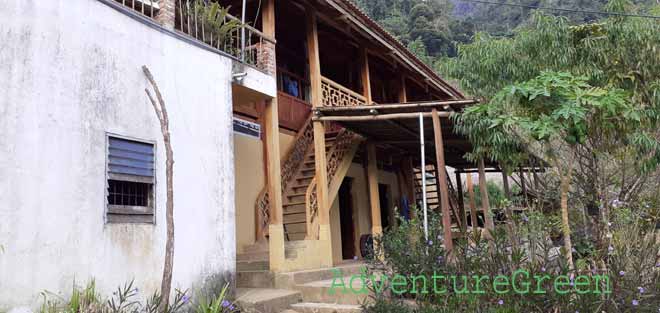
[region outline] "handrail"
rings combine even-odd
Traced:
[[[322,76],[321,81],[326,83],[335,88],[339,89],[344,92],[349,94],[365,102],[366,102],[366,98],[362,95],[346,87],[345,87],[338,83],[333,81],[326,77]]]
[[[273,44],[277,43],[276,42],[276,39],[265,34],[259,30],[247,24],[244,24],[240,27],[243,27],[267,41]],[[240,19],[230,14],[227,14],[226,17],[231,20],[234,20],[240,23],[242,23]]]
[[[281,163],[281,190],[284,191],[289,181],[299,166],[302,166],[305,154],[311,141],[310,138],[312,136],[311,117],[311,113],[304,125],[300,129],[295,137],[292,146],[291,144],[282,158],[280,159],[285,161]],[[264,186],[255,201],[256,227],[256,240],[264,240],[268,233],[268,227],[270,216],[270,201],[268,191],[268,181]]]

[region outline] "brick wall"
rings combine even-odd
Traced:
[[[155,17],[156,21],[160,23],[164,27],[170,29],[174,29],[175,21],[175,10],[176,0],[159,0],[159,5],[160,9],[158,13]]]

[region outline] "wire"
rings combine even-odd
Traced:
[[[598,11],[584,10],[578,10],[562,8],[546,7],[529,5],[517,4],[504,3],[479,0],[458,0],[456,1],[475,3],[494,5],[511,6],[515,7],[519,7],[531,9],[548,10],[560,11],[564,12],[579,13],[595,14],[616,16],[633,17],[648,18],[655,19],[660,19],[660,16],[648,15],[643,15],[627,13],[611,12]]]

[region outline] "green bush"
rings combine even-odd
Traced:
[[[392,277],[396,274],[407,276],[406,285],[407,290],[416,289],[417,293],[410,292],[399,295],[391,292],[392,281],[387,281],[384,289],[390,293],[376,293],[375,280],[368,282],[374,299],[363,310],[370,313],[401,312],[430,313],[453,312],[634,312],[656,312],[660,306],[660,264],[656,264],[656,257],[660,247],[653,223],[638,217],[628,218],[626,223],[614,223],[612,227],[613,236],[610,248],[604,254],[592,247],[587,248],[593,250],[583,258],[577,258],[578,270],[571,273],[550,238],[556,223],[556,218],[549,218],[539,212],[528,212],[515,222],[516,236],[521,243],[516,249],[509,241],[505,225],[497,227],[493,233],[493,242],[475,235],[455,241],[454,262],[448,262],[448,256],[443,246],[441,215],[435,212],[429,212],[429,240],[425,238],[421,215],[409,221],[400,220],[398,226],[385,231],[381,237],[375,239],[377,249],[374,253],[383,257],[370,260],[369,275]],[[599,290],[606,290],[604,279],[596,280],[595,275],[608,275],[612,293],[594,293],[580,294],[574,291],[564,294],[554,292],[552,283],[546,280],[540,284],[545,294],[520,294],[513,292],[498,294],[491,284],[481,284],[482,293],[459,293],[465,289],[475,291],[476,284],[473,280],[461,281],[461,275],[494,277],[500,275],[510,276],[519,269],[528,272],[530,276],[550,274],[554,277],[560,275],[589,277],[599,285]],[[455,290],[449,290],[446,294],[421,293],[423,281],[418,280],[414,287],[411,282],[412,276],[425,275],[430,278],[433,274],[459,277]],[[579,256],[583,247],[578,247],[574,253]],[[574,288],[576,280],[572,278],[570,288]],[[404,301],[415,302],[414,306],[406,305]],[[585,282],[579,279],[577,283]]]

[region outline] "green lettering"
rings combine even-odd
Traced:
[[[582,275],[575,277],[574,284],[574,288],[577,294],[587,294],[591,292],[590,288],[591,281],[589,276]],[[589,287],[586,289],[582,289],[579,287]]]
[[[536,290],[532,293],[537,294],[546,294],[546,290],[543,288],[542,287],[543,282],[551,279],[550,275],[546,275],[548,274],[542,276],[536,275],[534,275],[534,279],[536,280],[537,286]]]
[[[417,294],[417,280],[421,278],[423,283],[423,287],[421,293],[423,294],[427,294],[429,293],[427,287],[427,277],[423,275],[419,275],[417,276],[413,276],[411,279],[412,286],[412,290],[409,292],[412,294]]]
[[[342,293],[346,293],[346,288],[343,275],[342,275],[340,270],[339,270],[335,268],[333,270],[332,268],[333,276],[333,280],[331,284],[330,290],[327,292],[331,295],[335,295],[336,293],[335,287],[342,287]],[[335,283],[338,279],[341,283]]]
[[[442,290],[438,290],[437,285],[437,280],[440,279],[441,279],[446,281],[446,276],[442,275],[437,275],[437,274],[434,270],[434,273],[432,277],[433,281],[433,286],[435,295],[436,294],[443,294],[447,293],[447,289],[445,286]]]
[[[391,289],[394,294],[401,295],[409,290],[407,288],[405,289],[399,290],[398,291],[396,287],[400,286],[404,286],[407,287],[407,278],[401,275],[397,274],[392,278],[391,285]]]
[[[480,276],[474,275],[472,276],[475,280],[475,290],[471,292],[473,293],[471,294],[485,294],[485,291],[481,289],[481,282],[484,280],[488,281],[490,278],[487,276]]]
[[[509,285],[509,278],[503,275],[499,275],[494,278],[493,283],[493,288],[496,294],[504,294],[510,292],[509,288],[503,289],[505,290],[500,290],[499,287],[508,287]]]
[[[529,281],[530,276],[528,271],[521,269],[516,271],[512,274],[512,279],[511,284],[515,293],[522,294],[529,294],[530,290],[530,286],[531,284]],[[525,289],[519,289],[517,284],[516,283],[518,280],[518,276],[523,276],[524,280],[520,282],[519,286],[520,285]]]
[[[456,294],[464,294],[469,293],[468,287],[467,276],[465,275],[461,275],[462,279],[463,277],[463,282],[462,284],[463,288],[459,290],[459,289],[457,285],[457,277],[454,275],[452,275],[451,278],[453,281],[453,289]]]
[[[570,281],[568,276],[566,275],[560,275],[555,278],[554,283],[554,288],[556,293],[561,295],[566,294],[571,290],[568,289],[561,289],[561,287],[565,287],[570,285]]]

